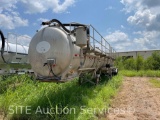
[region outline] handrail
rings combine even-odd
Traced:
[[[88,38],[89,36],[89,43],[92,48],[93,46],[94,51],[98,48],[102,54],[104,54],[111,57],[111,58],[115,58],[116,56],[115,52],[116,54],[116,52],[111,46],[107,40],[91,25],[85,25],[88,29],[89,27],[89,32],[90,30],[89,34]],[[70,22],[70,26],[68,23],[67,26],[68,24],[70,28],[70,32],[72,30],[71,27],[73,27]],[[97,39],[98,36],[100,39]]]
[[[14,48],[12,48],[16,51],[14,51],[16,54],[20,52],[19,49],[19,47],[23,47],[21,48],[24,49],[25,54],[27,54],[27,51],[25,47],[29,47],[27,45],[23,45],[23,44],[18,42],[19,38],[18,40],[18,37],[28,38],[24,40],[26,40],[30,38],[23,35],[19,35],[15,33],[9,33],[7,34],[7,38],[6,41],[7,45],[6,48],[7,46],[7,51],[5,52],[8,52],[11,48],[10,49],[10,44],[13,44],[14,46]],[[11,38],[11,42],[10,40]]]
[[[116,52],[111,46],[105,38],[91,25],[89,25],[90,31],[92,31],[92,34],[91,32],[89,38],[90,36],[90,45],[93,46],[94,51],[96,47],[97,48],[98,47],[101,52],[102,53],[106,55],[108,55],[113,58],[115,58],[115,54]],[[100,37],[100,40],[96,40],[98,39],[95,37]]]

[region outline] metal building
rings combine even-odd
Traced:
[[[118,52],[116,53],[118,58],[120,56],[130,58],[131,57],[135,58],[139,55],[143,57],[145,59],[152,55],[153,52],[158,51],[160,52],[160,50],[157,49],[153,50],[146,50],[134,51],[130,51]]]

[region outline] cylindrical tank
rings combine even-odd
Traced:
[[[111,49],[106,46],[102,45],[103,41],[109,45],[107,41],[99,34],[95,28],[90,25],[86,25],[77,23],[62,24],[60,21],[56,19],[52,19],[52,20],[44,22],[42,22],[42,25],[49,25],[37,32],[30,42],[28,55],[29,57],[29,61],[35,74],[37,78],[38,79],[44,81],[48,81],[64,82],[66,81],[71,80],[76,77],[80,76],[86,73],[92,74],[92,77],[97,78],[97,81],[99,81],[99,77],[98,77],[101,72],[106,73],[108,73],[108,68],[106,68],[106,64],[110,64],[113,60],[111,56],[110,55],[111,51],[107,52],[108,49]],[[97,35],[102,39],[99,40],[96,39]],[[93,33],[93,35],[90,34],[90,29]],[[71,27],[68,30],[67,27]]]
[[[44,28],[37,32],[30,42],[28,55],[30,64],[31,64],[33,70],[38,78],[45,78],[50,79],[48,78],[54,79],[58,78],[58,80],[68,80],[80,74],[82,71],[85,72],[85,70],[96,70],[96,71],[107,63],[108,63],[107,59],[109,58],[103,58],[101,51],[100,51],[96,49],[93,53],[91,52],[86,53],[84,52],[82,47],[88,47],[83,45],[87,44],[86,42],[86,32],[80,39],[81,33],[82,32],[78,33],[76,31],[76,34],[71,32],[68,32],[62,28],[58,26],[49,26],[45,28]],[[77,38],[78,35],[78,40]],[[85,39],[84,41],[82,40]],[[76,41],[79,40],[78,42]]]
[[[82,27],[78,27],[76,30],[76,45],[80,47],[83,47],[87,45],[87,33],[86,28]]]
[[[73,42],[75,38],[72,36],[67,34],[64,30],[59,27],[46,27],[35,34],[35,35],[32,39],[29,48],[29,61],[31,65],[33,70],[38,74],[36,75],[45,76],[53,76],[53,72],[56,75],[60,75],[64,72],[65,72],[68,67],[71,66],[72,59],[73,55],[74,54],[79,52],[79,47],[74,45]],[[51,64],[50,65],[48,61],[50,61]]]
[[[9,63],[28,63],[27,54],[28,56],[28,46],[24,46],[17,44],[9,43],[5,42],[5,46],[3,56],[6,62]],[[4,62],[1,56],[0,58],[0,64],[3,64]],[[0,47],[1,49],[1,45],[0,43]]]

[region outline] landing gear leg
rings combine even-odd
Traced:
[[[96,77],[96,85],[99,83],[100,79],[100,74],[97,74]]]

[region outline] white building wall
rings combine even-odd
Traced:
[[[152,55],[153,52],[158,51],[160,52],[160,50],[147,50],[145,51],[133,51],[121,52],[117,52],[117,56],[123,56],[121,57],[126,56],[133,56],[133,58],[135,58],[139,55],[140,55],[145,59]]]

